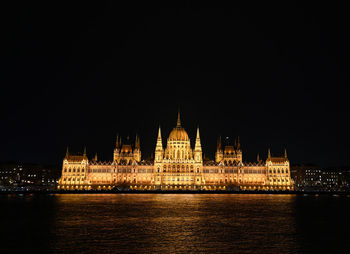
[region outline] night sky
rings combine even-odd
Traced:
[[[25,2],[3,7],[1,36],[3,45],[1,52],[1,101],[0,161],[10,161],[61,164],[67,147],[73,152],[82,152],[85,145],[89,156],[93,156],[97,151],[100,160],[111,161],[117,133],[133,140],[137,132],[140,137],[143,158],[147,158],[154,152],[159,124],[162,129],[164,147],[170,131],[176,124],[177,112],[180,108],[183,126],[189,134],[193,146],[197,126],[199,125],[203,150],[206,156],[214,158],[218,136],[228,137],[231,143],[240,135],[244,161],[255,161],[257,153],[264,159],[270,146],[272,155],[281,155],[286,147],[291,163],[314,163],[323,166],[335,166],[350,165],[348,121],[349,115],[348,94],[345,88],[349,85],[349,10],[344,6],[313,4],[306,6],[289,1],[283,4],[249,3],[218,8],[181,3],[177,6],[149,5],[148,1],[123,6],[117,1],[75,2],[45,1],[37,3]]]

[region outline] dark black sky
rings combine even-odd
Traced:
[[[176,123],[177,111],[180,106],[184,126],[192,139],[199,124],[204,153],[213,159],[218,136],[240,137],[245,161],[254,161],[258,152],[264,158],[270,146],[274,155],[281,154],[286,146],[291,163],[311,162],[325,166],[350,164],[348,124],[349,112],[347,87],[349,83],[349,10],[343,6],[314,4],[304,5],[292,2],[280,4],[252,3],[216,8],[183,3],[178,6],[149,5],[147,1],[122,6],[118,1],[74,2],[47,1],[37,3],[25,2],[3,7],[1,36],[3,44],[1,52],[1,105],[0,160],[61,164],[67,144],[71,151],[81,152],[86,145],[89,154],[98,153],[103,160],[111,160],[116,134],[133,137],[137,132],[140,136],[143,154],[145,158],[154,151],[158,126],[162,127],[164,145],[167,136]]]

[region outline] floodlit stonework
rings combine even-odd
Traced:
[[[218,141],[215,161],[203,159],[199,128],[197,130],[194,150],[191,148],[190,139],[186,131],[182,126],[179,113],[176,127],[169,134],[165,150],[163,147],[161,129],[159,128],[155,151],[154,160],[141,160],[140,139],[136,135],[135,144],[122,144],[121,138],[117,137],[116,145],[112,162],[102,162],[97,160],[97,156],[90,160],[86,157],[86,149],[82,155],[71,155],[67,149],[62,168],[62,175],[59,181],[58,189],[69,190],[80,190],[124,188],[142,190],[293,190],[293,182],[290,175],[290,166],[286,151],[283,157],[272,157],[269,150],[267,160],[263,161],[257,158],[257,162],[251,163],[242,162],[242,153],[239,140],[232,146],[223,146],[220,138]]]

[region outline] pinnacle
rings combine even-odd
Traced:
[[[177,127],[181,127],[180,113],[180,111],[178,111],[178,116],[177,123]]]

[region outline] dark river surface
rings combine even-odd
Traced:
[[[204,253],[350,253],[350,196],[312,195],[238,194],[54,194],[50,195],[36,194],[34,195],[0,195],[0,226],[1,238],[0,253]]]

